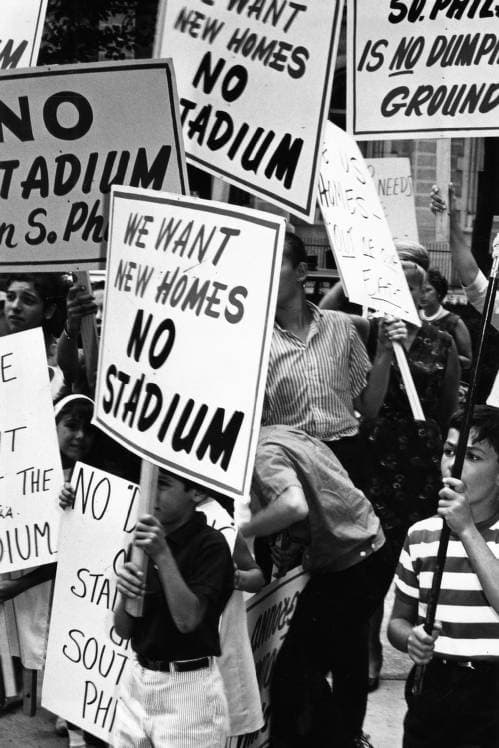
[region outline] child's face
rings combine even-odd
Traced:
[[[160,468],[158,482],[158,487],[154,509],[154,514],[161,523],[166,526],[177,525],[188,519],[195,507],[196,499],[194,488],[186,488],[184,482],[176,476]]]
[[[45,317],[45,312],[44,303],[34,286],[32,282],[18,281],[13,281],[9,286],[6,293],[4,312],[8,328],[11,333],[32,329],[42,325]]]
[[[83,460],[89,454],[94,442],[94,436],[93,429],[90,423],[90,416],[86,418],[80,414],[76,415],[70,411],[62,415],[57,424],[57,432],[60,452],[66,463],[74,463],[79,460]]]
[[[494,503],[499,495],[499,462],[498,455],[488,441],[473,442],[477,432],[471,429],[467,444],[467,448],[461,478],[464,484],[470,504],[478,504],[488,502]],[[450,428],[444,447],[441,463],[442,477],[450,477],[455,455],[455,451],[459,436],[459,431]]]

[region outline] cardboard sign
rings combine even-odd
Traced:
[[[349,3],[348,84],[347,112],[349,131],[358,139],[396,139],[464,136],[481,137],[497,135],[499,127],[499,86],[497,72],[499,41],[497,37],[498,5],[490,0],[461,1],[457,0],[394,0],[381,4],[366,0],[353,0]]]
[[[297,605],[298,598],[310,576],[300,567],[290,571],[287,575],[271,583],[247,601],[248,629],[255,661],[256,672],[260,688],[260,693],[265,724],[261,730],[249,739],[245,736],[231,738],[228,742],[228,748],[242,748],[250,744],[254,748],[263,748],[269,745],[269,734],[271,707],[269,695],[272,672],[275,660],[285,637]]]
[[[410,158],[388,157],[386,158],[377,158],[365,159],[369,173],[375,186],[382,208],[392,235],[393,239],[404,239],[419,242],[416,218],[415,202],[410,162]]]
[[[126,547],[131,540],[136,517],[139,489],[136,485],[105,472],[77,462],[71,478],[76,494],[74,509],[65,511],[61,521],[60,546],[41,702],[44,707],[106,741],[114,723],[117,700],[115,692],[131,650],[129,641],[121,639],[114,630],[112,612],[119,599],[114,570],[124,562]]]
[[[114,183],[186,192],[187,186],[173,72],[169,60],[152,61],[104,62],[9,72],[0,75],[0,204],[2,211],[0,226],[0,272],[15,270],[43,270],[104,268],[108,228],[108,203],[110,187]]]
[[[252,0],[168,0],[158,54],[173,57],[178,82],[185,149],[190,163],[301,217],[312,221],[315,208],[315,192],[322,128],[328,112],[338,37],[342,14],[343,0],[304,0],[298,3],[288,1]]]
[[[0,69],[22,68],[36,66],[44,24],[47,4],[47,0],[2,0],[1,9],[0,32]]]
[[[277,216],[210,201],[138,190],[113,188],[111,203],[111,228],[103,328],[96,397],[95,424],[138,455],[183,476],[236,498],[249,490],[263,397],[284,236],[284,219]]]
[[[409,321],[416,325],[421,324],[377,194],[367,166],[356,143],[343,131],[328,121],[325,132],[319,181],[319,201],[330,244],[333,250],[345,292],[351,301],[381,312]]]
[[[0,338],[0,573],[19,570],[52,562],[57,551],[57,539],[60,514],[58,497],[63,481],[63,477],[51,395],[46,353],[41,327]]]

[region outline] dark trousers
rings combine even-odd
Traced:
[[[404,721],[404,733],[403,748],[499,748],[499,665],[482,666],[483,669],[474,670],[451,664],[445,664],[434,658],[425,669],[422,691],[418,697],[412,696],[411,691],[415,668],[410,672],[406,687],[406,698],[409,708]]]
[[[391,574],[392,564],[388,551],[383,548],[345,571],[313,575],[300,596],[288,633],[275,662],[270,689],[271,711],[271,748],[332,748],[352,748],[355,737],[360,734],[367,704],[368,666],[368,620],[385,595]],[[332,674],[333,684],[332,690],[327,679],[327,674]]]
[[[365,463],[362,456],[361,449],[361,440],[357,435],[350,437],[346,437],[333,441],[327,441],[323,443],[333,452],[349,475],[352,482],[356,487],[363,491],[366,483],[366,479],[364,467]]]

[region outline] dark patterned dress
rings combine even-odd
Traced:
[[[397,363],[392,362],[388,391],[380,413],[375,419],[367,419],[362,422],[360,431],[366,462],[366,493],[379,517],[386,535],[397,555],[402,546],[407,529],[413,523],[435,513],[438,501],[438,492],[441,488],[440,460],[442,452],[442,436],[439,418],[449,351],[453,341],[448,334],[437,330],[434,326],[423,322],[407,356],[410,368],[426,419],[423,423],[414,421]]]

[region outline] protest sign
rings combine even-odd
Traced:
[[[411,322],[419,326],[420,321],[377,194],[367,166],[356,143],[343,131],[328,121],[326,128],[321,161],[318,198],[330,244],[333,250],[345,292],[351,301]]]
[[[31,67],[37,64],[38,55],[45,19],[47,0],[2,0],[0,27],[0,69],[19,68]]]
[[[300,567],[292,570],[285,576],[274,581],[248,600],[247,604],[248,628],[259,686],[265,724],[259,732],[251,735],[231,738],[228,742],[228,748],[262,748],[269,745],[269,734],[271,707],[269,694],[272,672],[276,657],[288,631],[291,620],[295,611],[299,595],[310,577]]]
[[[112,183],[165,189],[181,193],[187,192],[187,185],[174,78],[170,60],[106,62],[0,73],[0,204],[3,208],[0,220],[0,271],[41,269],[46,270],[104,268],[108,227],[108,201]]]
[[[497,81],[497,64],[499,57],[499,37],[496,32],[498,7],[494,0],[394,0],[381,4],[366,0],[353,0],[349,5],[348,81],[347,99],[348,129],[358,139],[393,139],[465,136],[480,137],[498,135],[499,85]]]
[[[57,500],[63,477],[51,395],[46,353],[41,328],[0,337],[0,495],[0,573],[19,570],[52,562],[57,551],[57,540],[60,511]]]
[[[263,396],[284,236],[284,219],[270,214],[214,202],[141,190],[113,188],[111,203],[111,227],[103,329],[96,396],[95,422],[100,428],[140,456],[206,486],[237,498],[249,489]]]
[[[415,202],[410,162],[409,158],[388,157],[386,158],[371,158],[365,159],[369,173],[375,186],[381,205],[393,238],[398,239],[404,239],[419,242],[416,218]]]
[[[65,511],[61,521],[60,546],[41,702],[44,707],[107,741],[115,718],[116,702],[116,689],[131,651],[129,641],[121,639],[114,630],[112,612],[118,600],[115,571],[124,561],[126,547],[131,540],[136,517],[139,489],[136,485],[105,472],[77,462],[73,471],[72,482],[76,494],[74,509]]]
[[[342,15],[343,0],[304,0],[300,2],[257,0],[211,0],[201,5],[198,0],[167,0],[158,54],[173,57],[177,76],[186,155],[191,163],[300,217],[312,220],[315,208],[315,192],[322,128],[328,112],[336,54],[337,41]]]

